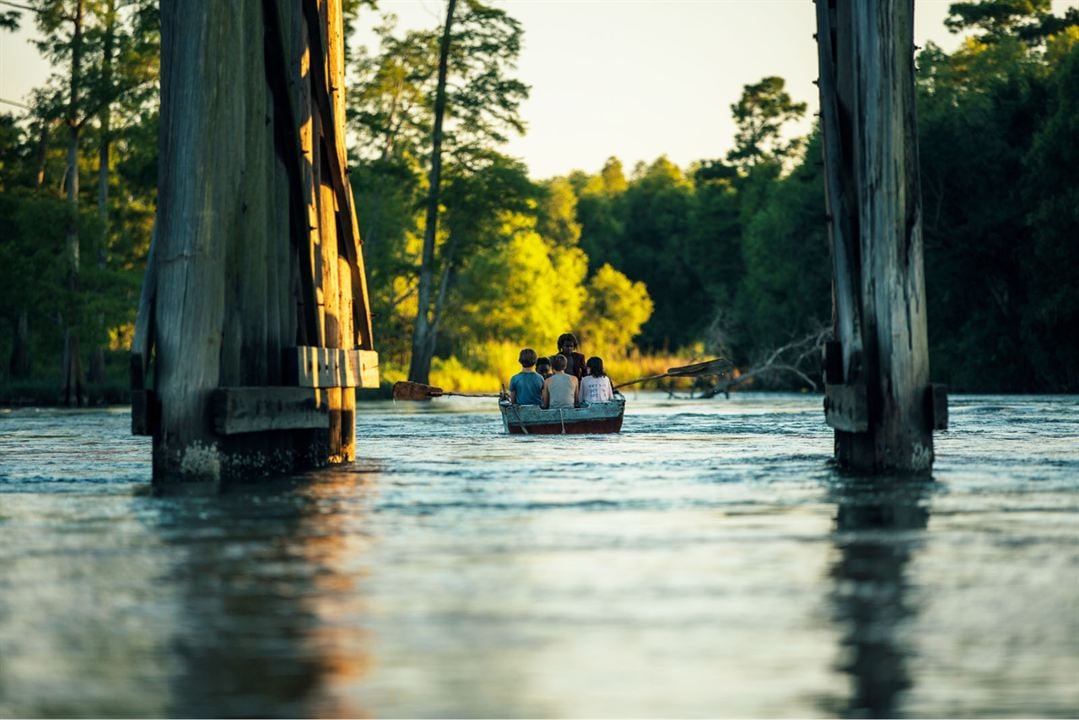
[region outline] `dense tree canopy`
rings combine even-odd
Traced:
[[[89,355],[92,380],[105,385],[105,351],[119,352],[127,342],[152,222],[156,175],[158,39],[156,3],[145,0],[41,0],[27,6],[20,21],[34,23],[43,37],[38,48],[55,69],[44,85],[33,92],[32,108],[20,121],[5,116],[0,139],[0,184],[5,196],[0,219],[4,226],[0,284],[11,290],[0,305],[0,321],[9,324],[0,347],[9,357],[10,378],[26,379],[44,374],[58,377],[63,347],[74,347],[66,359],[80,367],[79,354]],[[125,363],[118,356],[112,370],[119,385]]]
[[[731,109],[737,130],[728,153],[681,168],[663,156],[629,169],[613,156],[604,165],[537,182],[501,148],[506,136],[524,130],[518,109],[527,92],[513,70],[524,32],[508,12],[461,0],[447,52],[446,115],[427,308],[418,302],[429,202],[440,27],[399,33],[389,18],[378,28],[378,48],[351,50],[351,168],[379,349],[386,380],[400,379],[409,366],[415,321],[422,311],[437,330],[431,348],[431,380],[447,387],[488,390],[509,378],[522,344],[550,353],[561,332],[577,332],[585,352],[614,360],[666,352],[687,358],[722,352],[743,367],[831,323],[830,265],[817,130],[803,139],[790,129],[807,109],[792,99],[778,76],[747,83]],[[951,54],[932,44],[919,52],[917,82],[931,373],[955,391],[1079,391],[1079,12],[1052,15],[1049,0],[985,0],[952,3],[947,25],[965,37]],[[85,354],[112,347],[110,367],[119,384],[151,228],[157,171],[156,56],[153,3],[146,0],[83,0],[80,90],[72,104],[73,0],[47,0],[35,22],[55,23],[43,49],[59,68],[22,117],[0,115],[0,381],[57,380],[64,322],[75,320]],[[83,177],[74,205],[65,201],[73,122],[76,175]],[[79,284],[66,283],[71,233],[79,240]],[[349,3],[348,17],[373,11],[369,3]],[[771,378],[772,386],[796,386],[799,378]],[[9,12],[0,18],[0,33],[15,20]],[[819,372],[810,358],[801,370]]]

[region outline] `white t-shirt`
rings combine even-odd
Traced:
[[[581,384],[580,397],[582,402],[590,404],[607,402],[613,399],[613,389],[609,377],[606,376],[596,377],[588,375],[581,380]]]

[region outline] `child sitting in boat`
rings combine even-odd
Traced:
[[[567,358],[561,354],[556,354],[551,359],[553,374],[545,381],[542,392],[542,408],[565,408],[570,409],[574,408],[578,390],[578,381],[576,377],[566,374]]]
[[[535,368],[536,372],[545,380],[552,375],[550,358],[546,356],[542,356],[537,359]]]
[[[577,351],[578,345],[576,337],[571,333],[564,333],[557,339],[558,352],[566,357],[567,361],[566,373],[577,378],[579,382],[586,374],[585,363],[585,356]]]
[[[509,387],[511,403],[522,405],[539,405],[541,401],[541,394],[545,392],[544,379],[533,369],[537,361],[537,355],[534,349],[524,347],[519,354],[519,362],[522,367],[522,371],[516,374],[511,378]]]
[[[594,356],[587,360],[586,366],[589,374],[580,381],[578,399],[581,404],[591,404],[608,402],[613,399],[613,388],[610,379],[605,373],[602,359]]]

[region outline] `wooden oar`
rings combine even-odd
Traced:
[[[422,401],[430,400],[435,397],[449,396],[472,397],[500,397],[498,393],[465,393],[447,392],[438,387],[424,384],[406,381],[398,381],[393,388],[393,400]]]
[[[670,368],[664,373],[640,378],[616,385],[616,389],[643,382],[668,377],[694,377],[723,374],[733,366],[729,360],[722,358],[717,358],[712,360],[696,363],[684,366]]]

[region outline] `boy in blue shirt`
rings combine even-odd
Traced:
[[[524,405],[541,405],[541,393],[544,383],[543,378],[533,369],[537,359],[537,354],[532,348],[525,348],[520,351],[519,361],[522,366],[522,371],[516,374],[511,378],[509,387],[510,393],[510,401],[515,404]]]

